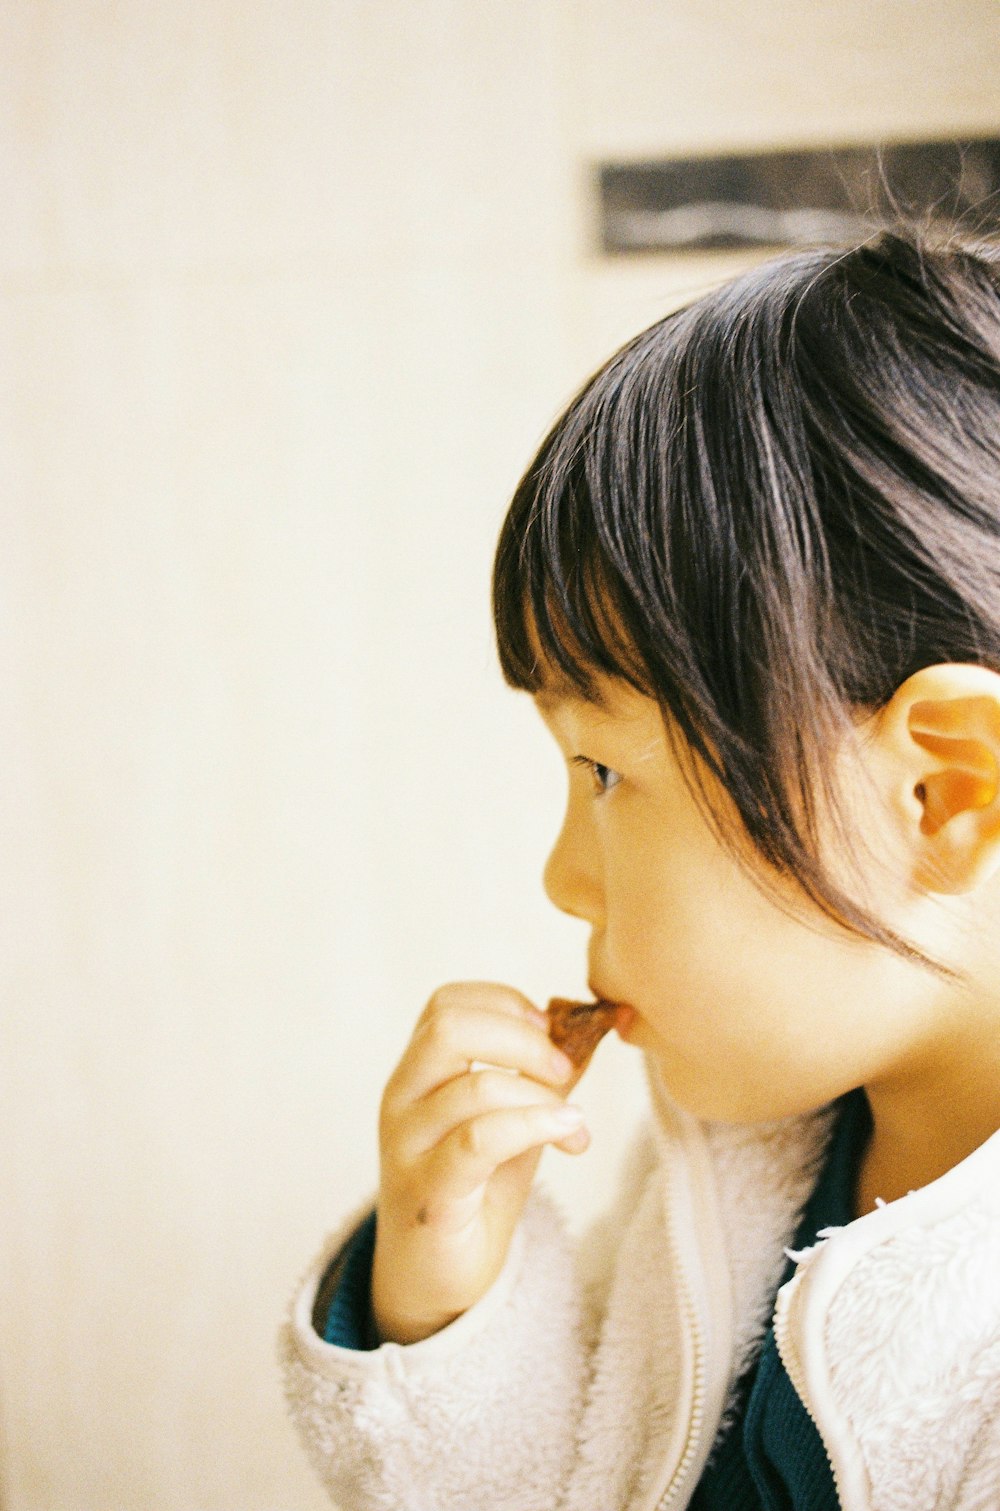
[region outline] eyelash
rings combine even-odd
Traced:
[[[620,774],[606,765],[581,755],[573,756],[573,764],[580,766],[588,770],[593,778],[596,796],[600,797],[604,796],[620,782],[621,778]]]

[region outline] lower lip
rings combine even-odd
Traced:
[[[635,1009],[627,1005],[618,1005],[615,1024],[616,1031],[621,1039],[627,1040],[637,1017]]]

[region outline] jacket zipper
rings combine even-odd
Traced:
[[[708,1341],[702,1315],[691,1279],[692,1267],[687,1263],[677,1228],[685,1214],[678,1211],[676,1166],[671,1163],[668,1167],[667,1234],[677,1287],[681,1325],[686,1328],[691,1350],[691,1397],[684,1448],[668,1483],[655,1504],[655,1511],[667,1511],[676,1504],[685,1485],[703,1437],[708,1386]],[[692,1200],[699,1173],[695,1161],[689,1157],[688,1166]],[[696,1229],[697,1210],[686,1213],[688,1224]],[[699,1268],[707,1284],[709,1267],[703,1262]],[[696,1254],[696,1261],[703,1257]]]
[[[792,1332],[791,1312],[796,1296],[796,1291],[783,1289],[783,1293],[779,1292],[773,1322],[776,1343],[780,1359],[807,1413],[817,1430],[831,1473],[839,1506],[847,1506],[842,1485],[822,1432],[821,1427],[809,1395],[804,1372]],[[802,1287],[807,1277],[807,1272],[803,1272],[797,1283],[797,1287]]]
[[[706,1348],[704,1332],[686,1275],[678,1261],[676,1271],[679,1277],[683,1275],[682,1290],[683,1316],[688,1325],[692,1346],[692,1401],[684,1450],[666,1490],[657,1503],[656,1511],[666,1511],[674,1504],[685,1481],[702,1435],[706,1392]],[[673,1243],[674,1258],[679,1261],[678,1246]]]

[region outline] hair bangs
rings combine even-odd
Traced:
[[[597,522],[604,511],[600,500],[595,500],[580,448],[567,460],[565,443],[553,445],[551,436],[534,468],[523,479],[514,496],[497,548],[493,582],[493,603],[498,652],[503,675],[511,687],[534,694],[542,691],[569,694],[598,702],[596,679],[600,676],[622,679],[644,694],[656,696],[655,682],[638,648],[642,633],[636,625],[637,609],[624,577],[615,567],[601,541]]]

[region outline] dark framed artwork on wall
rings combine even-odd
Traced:
[[[1000,137],[849,146],[598,164],[597,173],[601,250],[608,254],[782,246],[858,240],[889,220],[910,219],[925,225],[938,220],[985,238],[1000,238]]]

